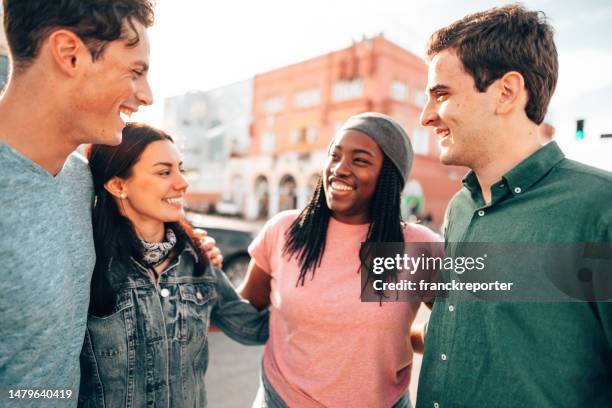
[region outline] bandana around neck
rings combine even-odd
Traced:
[[[150,267],[154,267],[160,264],[165,260],[166,260],[170,252],[176,243],[176,236],[173,230],[167,227],[166,232],[165,241],[160,243],[151,243],[141,240],[141,244],[143,245],[143,262]]]

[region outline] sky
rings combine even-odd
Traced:
[[[209,90],[252,77],[257,74],[350,46],[352,42],[381,33],[387,38],[417,55],[422,56],[426,41],[432,32],[470,13],[509,3],[504,1],[398,0],[313,0],[307,1],[283,0],[237,1],[157,0],[155,25],[149,31],[151,42],[151,61],[150,80],[156,101],[153,106],[142,109],[135,118],[161,127],[163,123],[163,99],[193,90]],[[547,0],[524,1],[526,8],[544,11],[555,29],[555,37],[560,63],[559,82],[546,119],[557,128],[556,139],[570,157],[612,170],[612,139],[599,139],[600,133],[612,133],[612,68],[612,17],[612,3],[608,0],[559,1]],[[585,119],[585,140],[576,143],[574,136],[576,119]]]

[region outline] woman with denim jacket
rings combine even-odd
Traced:
[[[368,246],[361,244],[400,243],[403,249],[411,249],[403,243],[426,243],[432,255],[440,255],[439,237],[425,227],[403,222],[400,215],[400,196],[410,171],[413,156],[408,137],[400,125],[387,115],[366,113],[350,118],[336,134],[329,147],[327,162],[311,199],[303,210],[282,212],[268,221],[249,249],[252,258],[241,294],[259,308],[271,306],[270,337],[264,350],[261,387],[252,408],[319,407],[405,408],[411,406],[407,391],[411,374],[413,351],[423,348],[421,332],[411,327],[420,303],[418,296],[409,301],[384,302],[382,293],[371,293],[371,282],[381,279],[394,282],[394,271],[383,275],[373,274]],[[433,278],[429,271],[417,270],[411,277],[416,282]],[[374,302],[361,302],[360,295],[365,298]]]
[[[170,136],[146,125],[128,124],[123,131],[123,142],[117,146],[92,145],[87,151],[95,185],[96,197],[93,216],[94,236],[97,258],[93,279],[87,329],[81,357],[81,377],[79,407],[206,407],[205,377],[208,361],[207,332],[211,322],[233,339],[244,344],[263,344],[268,338],[268,312],[258,310],[240,298],[223,272],[214,267],[199,247],[191,229],[183,219],[182,205],[188,184],[182,173],[180,155]]]

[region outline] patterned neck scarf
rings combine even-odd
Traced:
[[[161,264],[167,259],[170,252],[176,243],[176,236],[173,230],[167,227],[166,232],[166,241],[159,243],[151,243],[141,240],[141,244],[143,245],[143,262],[150,267],[155,267]]]

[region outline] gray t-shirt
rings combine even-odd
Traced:
[[[60,173],[55,178],[42,168],[4,143],[0,142],[0,310],[0,406],[8,402],[8,390],[20,388],[70,389],[74,392],[70,401],[50,400],[30,400],[30,404],[43,406],[76,405],[79,382],[79,356],[85,333],[89,296],[90,281],[95,262],[91,215],[93,199],[93,183],[87,161],[76,152],[70,155]]]

